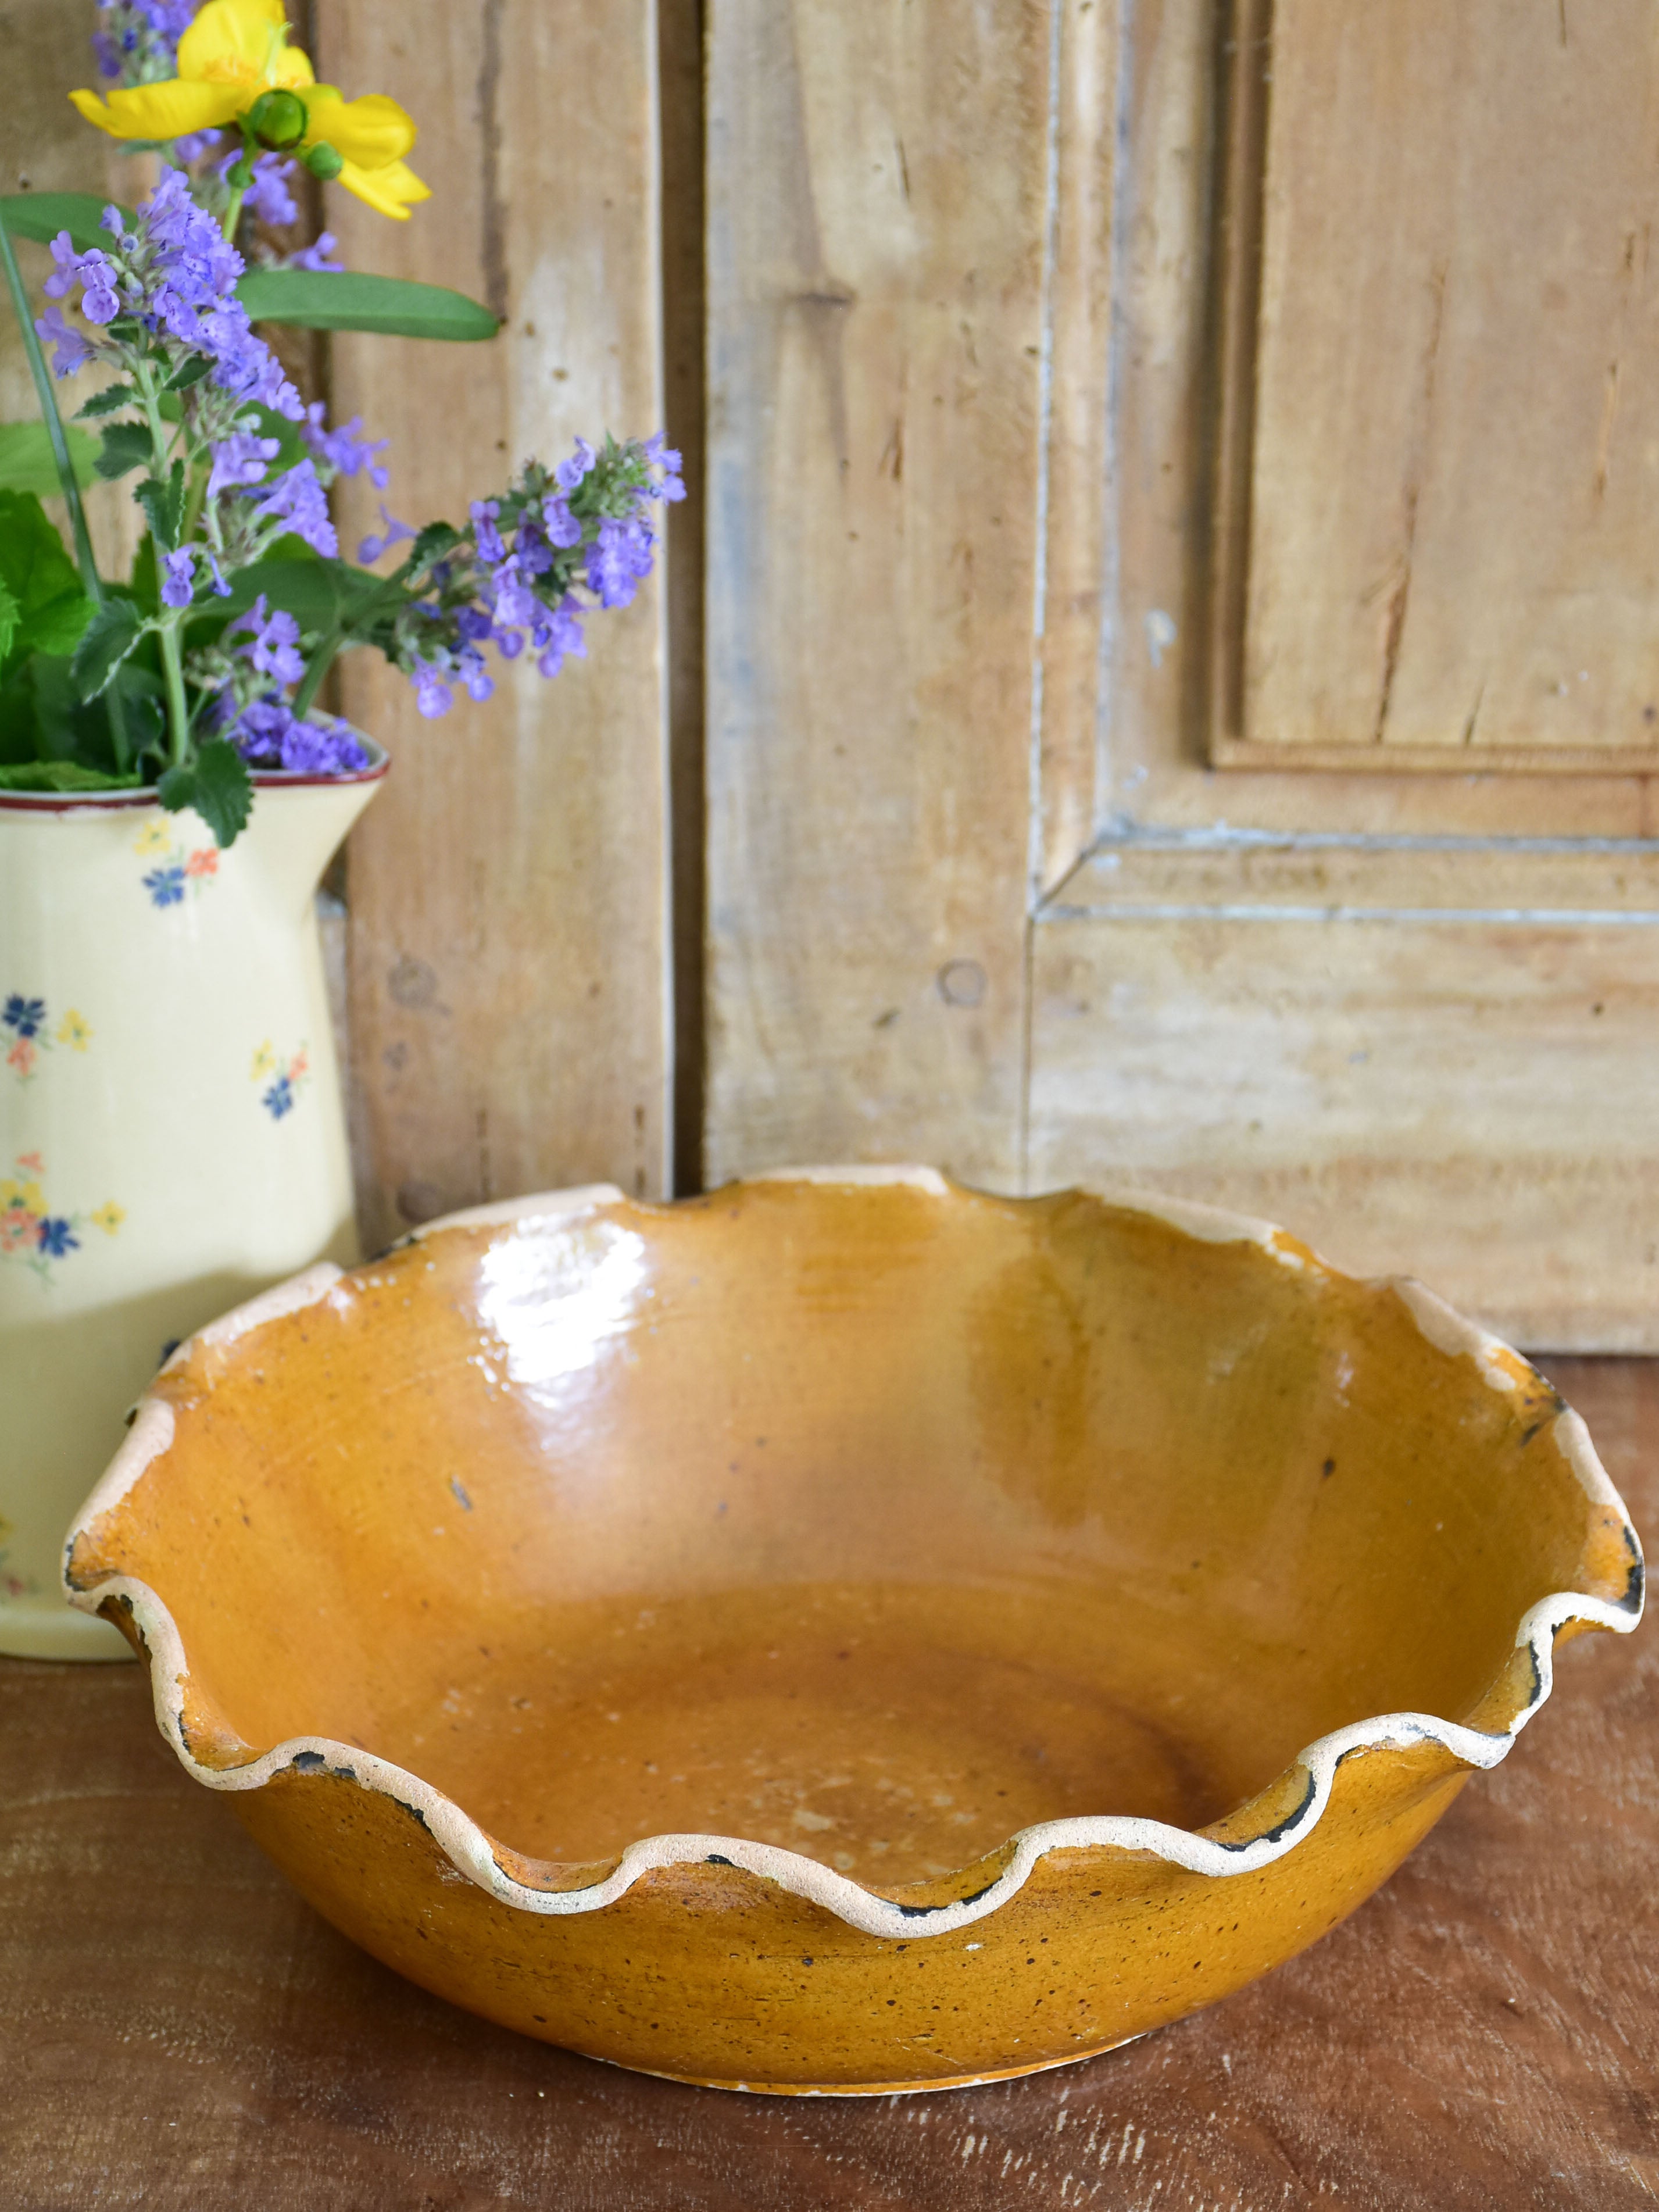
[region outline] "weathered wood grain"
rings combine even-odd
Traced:
[[[927,1158],[993,1187],[1017,1181],[1030,813],[1054,22],[1046,5],[984,9],[961,0],[883,0],[852,9],[824,0],[728,0],[713,15],[709,66],[709,538],[708,542],[709,1047],[708,1146],[709,1178],[791,1159]]]
[[[1650,1874],[1659,1840],[1659,1642],[1648,1628],[1632,1639],[1586,1638],[1562,1654],[1554,1698],[1500,1769],[1473,1781],[1447,1817],[1376,1898],[1304,1957],[1212,2010],[1083,2066],[981,2090],[866,2101],[744,2099],[625,2075],[513,2037],[401,1983],[320,1923],[256,1852],[226,1807],[189,1783],[155,1732],[138,1669],[0,1664],[0,2197],[27,2212],[221,2212],[229,2203],[273,2212],[477,2212],[498,2204],[548,2212],[898,2212],[1092,2205],[1127,2212],[1334,2207],[1340,2212],[1641,2212],[1659,2191],[1659,1903]],[[1553,1375],[1585,1415],[1640,1524],[1659,1523],[1659,1367],[1636,1363],[1558,1361]]]
[[[1207,848],[1152,841],[1103,853],[1074,877],[1035,931],[1030,1175],[1033,1187],[1133,1181],[1283,1221],[1340,1264],[1364,1273],[1408,1272],[1530,1346],[1659,1349],[1659,1165],[1651,1109],[1659,1003],[1659,857],[1650,845],[1621,860],[1566,850],[1360,849],[1338,842],[1239,848],[1218,837]]]
[[[1630,774],[1559,776],[1500,771],[1444,775],[1282,770],[1218,771],[1212,765],[1211,551],[1227,525],[1215,506],[1216,440],[1223,413],[1218,376],[1227,350],[1218,311],[1234,214],[1218,187],[1228,46],[1266,12],[1264,0],[1137,0],[1123,40],[1121,155],[1115,187],[1121,248],[1112,295],[1118,336],[1109,401],[1115,468],[1109,526],[1116,575],[1105,596],[1107,692],[1102,726],[1097,830],[1117,823],[1352,833],[1626,836],[1653,833],[1651,779]],[[1388,10],[1325,10],[1358,31],[1362,18],[1395,16]]]
[[[1659,643],[1651,615],[1659,566],[1655,501],[1659,303],[1646,266],[1656,198],[1650,138],[1658,74],[1650,0],[1609,0],[1592,9],[1412,0],[1385,9],[1334,10],[1314,0],[1274,0],[1268,70],[1240,72],[1267,98],[1261,284],[1256,327],[1242,737],[1251,750],[1281,749],[1311,765],[1436,767],[1659,766]]]
[[[349,885],[353,1064],[358,1097],[360,1209],[371,1245],[432,1214],[494,1195],[603,1177],[653,1195],[668,1182],[670,1105],[665,654],[661,585],[653,581],[632,609],[594,622],[589,654],[547,685],[526,666],[501,673],[495,700],[424,723],[404,683],[364,653],[344,663],[343,708],[393,752],[394,774],[352,843]],[[530,453],[559,454],[579,433],[647,434],[662,423],[656,54],[652,0],[592,0],[550,11],[529,0],[466,0],[439,10],[390,10],[365,0],[317,0],[319,71],[347,90],[387,90],[420,122],[415,165],[434,191],[406,225],[392,224],[332,189],[326,211],[351,265],[449,283],[485,299],[508,319],[492,346],[340,337],[332,347],[335,411],[392,437],[392,510],[413,522],[462,514]],[[349,538],[374,521],[371,494],[342,501]]]

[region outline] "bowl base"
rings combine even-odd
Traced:
[[[1000,2069],[948,2077],[861,2083],[842,2082],[816,2084],[715,2079],[641,2068],[621,2067],[619,2062],[602,2058],[599,2063],[620,2066],[618,2069],[641,2073],[690,2086],[759,2095],[854,2098],[920,2094],[982,2086],[1083,2063],[1138,2041],[1152,2030],[1144,2030],[1080,2051]]]

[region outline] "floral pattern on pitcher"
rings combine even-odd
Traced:
[[[281,1121],[293,1109],[310,1075],[308,1048],[303,1042],[296,1053],[285,1062],[278,1059],[269,1039],[254,1053],[251,1073],[253,1082],[266,1085],[259,1101],[275,1121]]]
[[[172,826],[165,820],[152,818],[142,829],[133,848],[141,858],[155,859],[158,864],[143,876],[143,884],[153,906],[161,909],[185,903],[187,894],[193,896],[217,878],[221,851],[214,843],[191,848],[175,838]]]
[[[86,1051],[94,1033],[77,1010],[69,1009],[53,1033],[46,1001],[24,992],[7,992],[0,1006],[0,1045],[4,1047],[4,1064],[20,1083],[30,1082],[38,1072],[40,1054],[59,1043],[76,1051]]]
[[[48,1286],[52,1284],[57,1265],[83,1249],[80,1231],[92,1225],[112,1237],[126,1218],[125,1209],[111,1199],[86,1216],[77,1212],[55,1212],[45,1195],[41,1180],[46,1173],[42,1155],[37,1152],[18,1155],[10,1176],[0,1178],[0,1261],[21,1263],[37,1273]]]

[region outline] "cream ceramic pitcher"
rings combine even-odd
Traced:
[[[225,852],[194,812],[167,813],[147,793],[76,799],[0,792],[0,1653],[44,1657],[122,1657],[128,1648],[113,1627],[70,1610],[58,1590],[61,1545],[70,1519],[120,1442],[124,1417],[173,1344],[228,1307],[320,1257],[356,1257],[347,1137],[313,897],[321,871],[386,771],[380,753],[357,778],[261,777],[249,826]]]

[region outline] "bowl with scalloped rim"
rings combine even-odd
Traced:
[[[1549,1693],[1555,1644],[1586,1628],[1632,1629],[1643,1602],[1640,1548],[1579,1419],[1526,1361],[1407,1280],[1356,1281],[1270,1225],[1136,1193],[998,1199],[918,1170],[843,1169],[759,1177],[695,1200],[652,1206],[602,1186],[450,1216],[360,1268],[317,1267],[204,1329],[170,1358],[68,1540],[66,1587],[148,1655],[158,1723],[191,1775],[225,1799],[316,1910],[377,1957],[429,1990],[520,2032],[626,2066],[714,2086],[846,2094],[988,2081],[1097,2053],[1229,1993],[1311,1943],[1378,1887],[1476,1771],[1498,1762]]]

